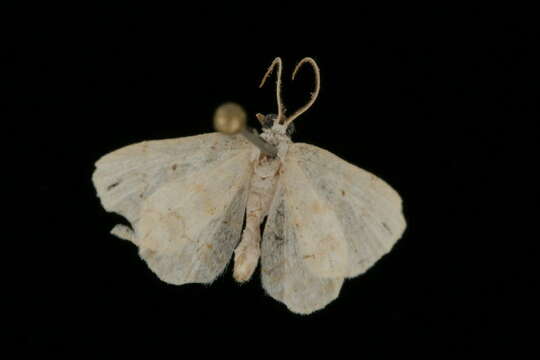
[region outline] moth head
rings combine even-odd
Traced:
[[[278,115],[276,114],[269,114],[265,115],[258,113],[257,112],[256,116],[260,123],[261,123],[263,130],[268,130],[276,127],[274,126],[280,124]],[[293,123],[291,123],[286,129],[286,135],[290,137],[294,132],[295,128]]]
[[[281,81],[282,63],[281,58],[277,57],[272,63],[263,78],[259,86],[261,88],[276,66],[278,67],[276,86],[276,93],[278,109],[278,113],[265,115],[257,114],[257,118],[261,123],[264,133],[271,134],[284,135],[290,137],[294,130],[294,126],[292,122],[311,107],[315,101],[320,90],[320,71],[318,66],[312,58],[307,57],[301,60],[296,66],[292,75],[293,81],[296,74],[303,64],[309,63],[315,72],[315,90],[311,94],[310,100],[303,106],[291,115],[286,116],[281,97]],[[264,153],[272,157],[276,156],[278,152],[277,146],[264,140],[269,140],[264,135],[260,136],[255,132],[247,129],[246,122],[246,114],[242,107],[237,104],[231,103],[227,103],[219,106],[214,115],[214,128],[219,132],[228,135],[234,135],[240,133],[249,141],[259,148]]]
[[[315,75],[315,90],[311,94],[311,98],[306,104],[289,116],[286,116],[281,96],[281,84],[282,62],[281,58],[276,57],[265,74],[259,86],[262,87],[267,79],[270,75],[275,67],[277,66],[276,89],[276,93],[278,109],[278,113],[266,115],[257,114],[257,117],[263,126],[263,128],[270,126],[274,129],[285,133],[290,136],[294,129],[292,122],[311,107],[315,101],[320,91],[320,69],[314,60],[309,57],[302,59],[296,66],[291,77],[294,81],[296,74],[303,64],[310,64],[314,71]]]

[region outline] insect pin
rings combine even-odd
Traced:
[[[263,127],[260,135],[248,128],[246,112],[238,105],[228,102],[217,109],[214,118],[216,132],[195,136],[143,142],[127,146],[107,154],[97,161],[93,181],[104,209],[123,215],[132,226],[116,225],[111,233],[135,244],[141,257],[160,279],[170,284],[211,283],[223,272],[230,260],[234,258],[233,276],[238,283],[251,279],[260,261],[262,285],[268,295],[286,305],[293,313],[308,314],[323,308],[338,296],[344,280],[362,274],[391,249],[406,228],[399,194],[380,178],[316,146],[291,141],[293,122],[315,102],[320,90],[320,70],[313,58],[304,58],[294,68],[292,79],[303,65],[310,65],[315,72],[315,89],[307,103],[290,116],[286,116],[281,96],[282,60],[278,57],[272,63],[261,82],[261,88],[276,67],[277,114],[255,115]],[[266,218],[264,229],[260,226]]]

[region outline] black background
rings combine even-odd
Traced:
[[[532,126],[538,122],[538,34],[524,16],[528,11],[491,13],[483,9],[352,9],[323,6],[295,11],[286,3],[233,8],[228,5],[170,8],[32,9],[3,33],[14,42],[5,47],[2,86],[7,89],[3,138],[16,144],[11,148],[15,176],[6,176],[22,189],[8,194],[18,201],[10,218],[16,250],[5,252],[11,286],[8,309],[14,320],[10,340],[21,348],[43,352],[73,349],[102,352],[108,350],[169,350],[180,356],[193,347],[203,356],[217,350],[224,356],[256,355],[319,354],[359,357],[374,353],[432,352],[436,355],[519,348],[533,340],[535,332],[526,330],[537,314],[534,297],[538,235],[529,233],[538,222],[520,203],[537,206],[537,192],[532,170],[539,164],[531,159],[539,139]],[[292,68],[303,56],[314,56],[322,71],[322,89],[317,103],[297,121],[293,141],[312,143],[384,178],[401,194],[409,227],[394,249],[363,276],[345,282],[339,298],[321,311],[308,316],[295,315],[263,292],[258,273],[245,286],[234,283],[230,268],[210,286],[195,285],[173,286],[159,281],[138,256],[135,246],[108,234],[121,217],[103,211],[91,182],[94,161],[117,148],[142,140],[180,137],[209,132],[214,108],[226,101],[236,101],[247,109],[252,127],[257,125],[253,114],[275,112],[274,86],[256,87],[275,55],[284,60],[284,102],[291,111],[305,103],[314,77],[305,69],[293,83],[290,79]]]

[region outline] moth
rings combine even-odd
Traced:
[[[170,284],[211,283],[221,274],[234,255],[233,277],[240,283],[250,280],[260,261],[262,285],[269,296],[283,303],[294,313],[308,314],[323,308],[337,298],[344,280],[362,274],[391,249],[402,234],[406,226],[399,194],[378,177],[345,161],[325,150],[309,144],[292,142],[290,137],[294,120],[310,108],[317,98],[320,88],[320,70],[313,58],[304,58],[294,68],[292,80],[303,64],[310,64],[315,74],[315,89],[308,103],[291,115],[286,117],[281,97],[282,60],[276,57],[261,81],[260,88],[276,67],[277,114],[256,115],[262,126],[261,135],[246,129],[246,114],[240,106],[231,103],[223,105],[215,112],[214,125],[218,131],[201,135],[133,144],[107,154],[97,161],[93,181],[103,207],[108,211],[123,215],[132,226],[116,225],[111,233],[138,246],[140,256],[160,279]],[[261,224],[266,218],[266,222],[261,236]]]

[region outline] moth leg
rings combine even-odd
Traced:
[[[135,243],[135,235],[133,231],[133,230],[126,226],[121,224],[117,224],[111,231],[111,234],[115,235],[121,239],[129,241]]]

